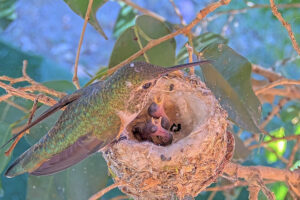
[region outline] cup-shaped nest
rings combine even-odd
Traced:
[[[225,166],[232,157],[234,146],[234,140],[232,134],[226,131],[227,125],[227,113],[223,110],[210,90],[198,78],[184,77],[176,75],[161,78],[157,83],[148,97],[148,101],[143,111],[126,128],[122,135],[120,140],[111,144],[103,151],[103,155],[106,160],[114,179],[126,183],[119,188],[127,194],[135,199],[171,199],[174,197],[182,199],[187,196],[195,197],[208,186],[215,181],[217,177],[221,174]],[[163,116],[155,116],[151,111],[155,112],[155,106],[161,108],[160,112]],[[159,136],[152,136],[157,129],[162,127],[163,133]],[[161,127],[163,123],[163,117],[167,120],[168,124]],[[140,126],[146,126],[150,124],[150,131]]]

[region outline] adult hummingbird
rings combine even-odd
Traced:
[[[167,68],[158,66],[143,62],[133,62],[122,67],[104,81],[97,82],[79,90],[61,99],[58,103],[51,107],[42,114],[34,121],[22,130],[9,141],[13,140],[19,135],[61,108],[67,106],[58,120],[48,133],[19,157],[14,162],[8,169],[5,174],[8,177],[13,177],[27,172],[33,175],[48,175],[65,169],[79,162],[88,156],[104,147],[118,137],[124,129],[141,111],[144,107],[146,102],[147,96],[159,78],[171,72],[209,62],[210,61],[199,61],[197,62],[179,65]]]

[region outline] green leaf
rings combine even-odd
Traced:
[[[118,17],[114,26],[113,32],[113,36],[116,38],[117,38],[128,28],[134,25],[135,23],[135,18],[137,14],[137,13],[132,7],[125,4],[120,5],[122,6],[119,12]]]
[[[288,188],[285,184],[281,182],[279,182],[272,184],[271,189],[271,190],[274,194],[276,198],[276,200],[284,200],[288,192]]]
[[[282,121],[286,123],[296,118],[300,118],[300,105],[299,103],[295,103],[295,104],[289,106],[280,112],[280,117],[282,120]]]
[[[11,134],[11,130],[10,125],[2,121],[0,121],[0,130],[1,138],[0,143],[1,147],[7,140],[9,140],[12,135]],[[0,163],[0,171],[1,175],[3,173],[6,166],[10,160],[11,159],[11,155],[7,156],[4,154],[6,150],[6,148],[2,148],[1,150],[0,148],[0,158],[1,162]],[[4,192],[5,192],[2,187],[2,180],[0,177],[0,192],[2,192],[3,193],[0,197],[4,195]]]
[[[297,135],[300,135],[300,124],[297,124],[295,127],[295,133],[293,134]]]
[[[105,161],[99,153],[96,153],[74,166],[56,174],[48,176],[29,176],[27,191],[27,200],[39,200],[41,199],[46,200],[50,199],[61,200],[80,200],[87,199],[97,192],[105,187],[107,182],[108,178],[107,166]]]
[[[73,83],[70,82],[65,80],[59,80],[55,81],[51,81],[43,82],[42,84],[49,88],[53,89],[57,91],[64,92],[72,92],[76,90],[76,89]]]
[[[107,1],[105,0],[95,0],[93,1],[92,10],[90,16],[89,23],[106,39],[108,39],[98,22],[96,18],[96,13],[99,8]],[[85,18],[85,17],[89,2],[89,0],[64,0],[74,12],[83,18]]]
[[[235,143],[235,148],[234,152],[233,159],[243,161],[251,154],[251,151],[246,147],[244,143],[237,134],[232,134],[234,135]]]
[[[124,32],[121,35],[118,39],[115,44],[110,58],[109,67],[112,67],[122,62],[148,44],[149,40],[156,39],[171,33],[171,32],[165,23],[146,15],[138,16],[136,20],[135,26],[129,28]],[[174,39],[171,39],[167,41],[160,44],[146,52],[144,55],[139,57],[134,60],[139,60],[146,61],[145,57],[149,58],[149,62],[156,65],[165,66],[171,66],[175,64],[175,57],[176,43]]]
[[[12,135],[11,134],[11,130],[10,125],[2,121],[0,121],[0,130],[1,138],[0,143],[1,147],[7,140],[9,140]],[[1,159],[0,166],[0,173],[2,173],[7,164],[10,160],[10,157],[12,156],[5,156],[5,154],[6,148],[2,148],[1,150],[0,148],[0,161]]]
[[[252,90],[251,81],[251,64],[243,57],[226,45],[221,43],[222,44],[213,43],[202,50],[202,59],[207,59],[212,61],[212,64],[205,64],[201,67],[203,75],[204,76],[206,85],[212,90],[214,94],[221,104],[224,109],[228,112],[229,118],[233,121],[240,127],[251,132],[257,133],[260,132],[258,126],[261,116],[261,106],[259,101]]]
[[[227,44],[228,40],[222,37],[221,35],[209,32],[202,34],[192,39],[195,50],[199,52],[200,52],[206,47],[211,44],[216,43],[218,43]],[[185,45],[183,45],[176,57],[176,63],[184,63],[188,58],[188,53],[186,48]]]
[[[95,80],[99,79],[107,73],[108,69],[108,67],[103,67],[101,68],[97,71],[95,76],[87,82],[84,86],[85,87],[89,85],[95,81]]]
[[[15,10],[15,6],[16,0],[0,0],[0,28],[1,30],[5,30],[12,21],[16,19],[17,16]]]
[[[292,171],[297,170],[295,169],[300,169],[300,160],[297,160],[290,169]]]
[[[287,145],[287,141],[285,140],[279,140],[277,141],[276,141],[268,143],[268,147],[269,147],[275,151],[279,156],[283,156],[284,152],[285,153]],[[275,137],[284,137],[285,135],[285,130],[282,126],[282,128],[269,132],[271,133],[269,134]],[[266,152],[266,157],[268,161],[268,162],[272,163],[277,161],[277,157],[273,152],[267,151]],[[267,136],[264,139],[264,141],[268,141],[272,139],[271,138],[270,136]]]
[[[109,63],[109,67],[112,67],[120,63],[124,60],[125,60],[129,57],[135,53],[140,49],[138,44],[137,42],[137,38],[134,31],[134,27],[130,27],[124,32],[123,32],[116,42],[113,49],[110,59]],[[141,56],[134,60],[143,60],[144,62],[144,58]]]

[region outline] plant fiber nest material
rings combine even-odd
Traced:
[[[121,139],[111,144],[103,151],[103,155],[106,161],[115,181],[122,181],[127,184],[119,187],[121,191],[127,194],[134,199],[172,199],[177,198],[182,199],[186,197],[195,197],[202,191],[215,181],[217,177],[221,174],[225,166],[231,158],[234,150],[234,140],[232,134],[226,131],[227,127],[227,113],[222,108],[210,90],[198,78],[192,77],[185,77],[173,74],[159,79],[150,94],[145,109],[141,112],[139,116],[130,123],[122,134]],[[172,123],[181,124],[181,128],[179,132],[173,133],[173,139],[171,144],[166,146],[160,146],[155,144],[150,141],[138,141],[132,133],[132,128],[136,123],[145,122],[150,118],[147,113],[147,109],[151,103],[160,99],[166,114]]]

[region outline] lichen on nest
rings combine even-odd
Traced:
[[[122,134],[123,139],[111,144],[103,151],[103,155],[110,169],[114,175],[114,180],[128,183],[124,186],[120,187],[122,191],[135,199],[170,199],[175,196],[181,199],[187,196],[196,196],[213,182],[222,172],[227,162],[231,159],[234,146],[234,139],[230,132],[226,132],[227,124],[227,113],[223,110],[210,90],[198,78],[184,77],[175,75],[164,77],[159,80],[149,96],[148,101],[144,109],[137,118],[130,123]],[[147,133],[147,129],[142,128],[135,132],[137,124],[141,124],[145,126],[150,123],[150,130],[157,131],[153,126],[164,127],[161,119],[152,119],[156,116],[150,112],[153,102],[160,102],[169,124],[168,129],[162,128],[164,140],[160,138],[156,139],[151,136],[152,133]],[[142,136],[144,130],[150,137]],[[175,129],[170,129],[171,124],[176,125]]]

